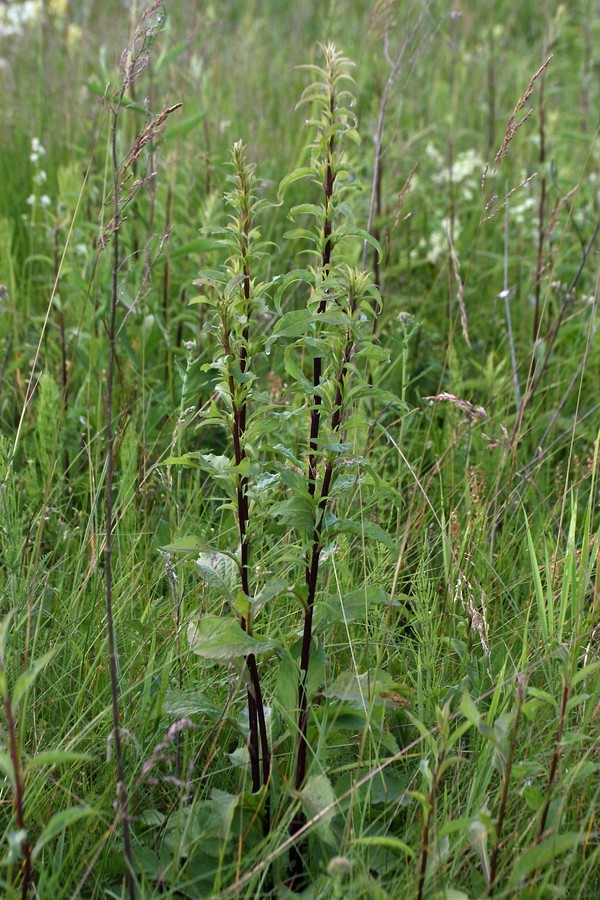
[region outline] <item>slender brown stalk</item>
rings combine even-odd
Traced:
[[[114,527],[113,505],[114,451],[113,393],[116,352],[116,318],[118,295],[120,204],[120,169],[116,143],[119,114],[126,86],[125,81],[112,109],[111,128],[111,142],[113,173],[113,246],[110,308],[108,329],[109,347],[106,392],[106,425],[107,445],[105,501],[106,534],[104,559],[105,563],[105,598],[109,651],[109,664],[113,728],[113,737],[118,780],[117,792],[121,812],[127,887],[131,900],[135,899],[135,887],[132,863],[132,849],[129,822],[128,797],[122,751],[119,706],[119,693],[113,608],[112,561],[112,539]]]
[[[234,161],[238,183],[237,198],[240,230],[237,236],[242,268],[242,286],[246,320],[238,352],[238,360],[241,373],[246,373],[249,364],[248,351],[252,283],[250,261],[251,206],[252,201],[250,183],[243,152],[243,145],[239,143],[234,146]],[[251,653],[245,658],[251,683],[247,693],[249,721],[249,749],[253,789],[256,792],[270,781],[270,751],[259,672],[255,655]],[[240,542],[240,572],[242,591],[246,597],[250,597],[251,591],[250,581],[249,488],[248,476],[239,471],[236,477],[237,516]],[[247,403],[245,398],[238,399],[238,393],[232,371],[227,378],[232,407],[232,423],[231,428],[236,466],[240,467],[247,458],[245,443],[247,420]],[[224,309],[222,323],[223,345],[227,358],[233,358],[227,314]],[[241,621],[242,629],[251,637],[254,630],[250,607]],[[269,830],[269,807],[267,802],[265,809],[265,831]]]
[[[440,751],[433,774],[428,799],[428,808],[425,814],[423,828],[422,844],[423,844],[421,856],[417,896],[417,900],[422,900],[424,890],[428,859],[430,852],[430,840],[431,822],[435,806],[435,796],[440,775],[441,768],[444,761],[445,751],[443,747]]]
[[[541,326],[541,291],[542,281],[545,263],[546,227],[546,210],[547,180],[545,172],[546,154],[545,99],[545,70],[540,74],[539,93],[539,165],[541,174],[540,181],[540,191],[538,207],[538,232],[534,294],[534,311],[532,333],[532,349],[528,382],[532,382],[535,375],[536,361],[536,349],[540,334]]]
[[[559,719],[554,752],[546,789],[547,795],[546,800],[541,817],[537,836],[536,843],[540,843],[544,836],[545,828],[550,805],[552,797],[552,791],[561,751],[561,743],[566,714],[566,709],[570,691],[569,684],[565,681],[563,685],[561,706],[559,714]]]
[[[495,841],[490,860],[490,871],[487,895],[488,899],[493,897],[496,878],[498,857],[500,848],[507,803],[513,761],[524,695],[524,678],[519,674],[517,686],[517,702],[515,718],[503,780],[501,800],[496,828]]]
[[[318,577],[319,561],[321,550],[321,528],[331,475],[328,465],[321,491],[320,512],[316,513],[310,550],[307,554],[305,562],[305,578],[307,589],[298,686],[298,727],[295,786],[300,791],[306,775],[308,705],[307,683],[310,660],[314,607]],[[321,398],[317,391],[320,384],[322,371],[322,357],[316,356],[313,362],[313,405],[311,409],[307,482],[310,496],[315,497],[318,471],[318,441],[320,428]],[[324,188],[324,201],[325,217],[323,229],[324,240],[321,263],[323,278],[327,277],[331,262],[332,245],[331,236],[332,232],[333,196],[336,177],[334,167],[335,137],[332,132],[328,142],[326,169]],[[294,847],[291,857],[292,869],[297,876],[304,870],[300,852]],[[335,91],[331,84],[329,99],[329,112],[332,122],[335,114]],[[302,827],[304,820],[303,813],[298,814],[292,824],[292,835]],[[327,301],[326,294],[320,301],[317,312],[322,315],[326,311]]]
[[[21,844],[24,860],[23,879],[21,893],[22,900],[26,900],[31,882],[32,867],[31,862],[31,848],[27,839],[24,818],[23,785],[15,723],[11,701],[9,695],[5,692],[3,702],[8,728],[8,740],[10,757],[13,769],[14,787],[14,794],[13,803],[18,830],[24,834]]]

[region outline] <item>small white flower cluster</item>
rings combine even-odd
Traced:
[[[36,168],[33,178],[34,186],[41,187],[47,180],[47,172],[39,166],[40,159],[47,153],[37,136],[31,139],[31,145],[30,160]],[[50,207],[52,202],[50,197],[44,193],[38,198],[37,193],[32,193],[27,199],[27,204],[33,206],[39,202],[42,207],[46,208]]]
[[[42,207],[48,208],[52,204],[51,198],[46,194],[40,195],[39,201]],[[27,204],[31,206],[35,205],[37,201],[35,194],[31,194],[27,199]]]
[[[40,157],[44,156],[46,152],[38,137],[33,137],[31,141],[31,149],[30,158],[31,162],[36,163],[39,161]]]
[[[439,172],[433,175],[432,180],[436,185],[444,185],[449,182],[454,185],[461,185],[463,195],[466,200],[472,200],[474,193],[474,189],[480,184],[482,173],[484,169],[484,161],[478,152],[471,148],[457,155],[450,168],[442,168]],[[437,154],[438,159],[441,163],[441,156]]]
[[[423,255],[430,264],[435,265],[441,260],[447,257],[449,251],[448,234],[450,226],[450,220],[446,217],[439,222],[437,228],[431,232],[428,239],[422,237],[419,242],[418,247],[413,249],[410,254],[412,259],[422,259]],[[459,219],[455,217],[452,226],[452,241],[456,240],[461,232],[461,225]]]
[[[8,5],[0,4],[0,38],[5,37],[16,37],[23,33],[24,29],[37,18],[41,9],[41,4],[40,0],[25,0],[21,3],[9,2]]]
[[[537,208],[538,202],[532,195],[524,198],[514,205],[509,205],[509,216],[511,220],[519,224],[523,224],[526,221],[531,222],[533,218],[532,213]]]

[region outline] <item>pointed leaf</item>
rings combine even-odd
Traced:
[[[83,818],[88,816],[97,814],[93,808],[82,806],[74,806],[53,815],[41,833],[32,851],[32,859],[35,860],[45,845],[52,839],[60,834],[68,827]]]
[[[260,640],[245,633],[238,622],[232,619],[206,615],[201,617],[198,623],[191,623],[188,628],[188,639],[192,652],[204,658],[227,662],[252,654],[258,655],[263,654],[278,647],[277,642],[270,640]]]

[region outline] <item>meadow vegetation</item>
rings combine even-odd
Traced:
[[[9,897],[306,897],[360,898],[597,897],[600,893],[599,423],[600,11],[598,1],[449,4],[435,0],[331,0],[321,3],[225,0],[221,3],[14,0],[0,3],[0,575],[0,793],[1,894]]]

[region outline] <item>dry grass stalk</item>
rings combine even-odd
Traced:
[[[457,298],[460,314],[461,326],[463,337],[468,347],[471,348],[471,343],[468,331],[468,323],[465,303],[464,300],[464,286],[460,274],[460,265],[452,239],[450,222],[447,222],[447,237],[452,268],[457,288]]]
[[[485,420],[488,418],[487,413],[483,407],[474,405],[467,401],[447,392],[443,392],[439,394],[425,397],[423,399],[433,402],[448,402],[456,406],[462,411],[466,413],[471,420]]]
[[[517,121],[517,114],[522,110],[531,94],[535,84],[540,75],[546,70],[552,58],[551,54],[534,74],[531,79],[524,94],[516,105],[513,112],[508,121],[503,142],[494,159],[494,167],[493,172],[496,173],[500,165],[507,154],[514,136],[524,123],[529,119],[533,112],[533,109],[529,109],[521,119]]]
[[[536,178],[539,173],[535,172],[528,176],[518,185],[507,192],[499,205],[493,208],[489,215],[484,218],[484,221],[491,219],[499,212],[505,209],[512,195],[526,186],[535,178]],[[498,198],[498,195],[493,195],[488,201],[485,206],[486,212]]]

